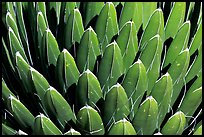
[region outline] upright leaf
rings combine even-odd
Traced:
[[[77,66],[79,70],[81,73],[87,69],[89,69],[91,72],[92,70],[93,72],[97,57],[98,56],[100,55],[100,49],[98,39],[96,34],[92,28],[91,25],[84,33],[80,41],[80,44],[77,50],[77,56],[76,60]]]
[[[78,114],[77,115],[77,125],[81,131],[81,133],[85,134],[86,135],[104,135],[105,131],[102,120],[100,116],[96,110],[91,107],[87,105],[85,106],[79,110]]]
[[[128,98],[123,87],[118,83],[117,84],[112,86],[108,92],[105,97],[105,101],[103,107],[103,115],[102,113],[104,123],[107,127],[115,121],[121,120],[122,118],[126,118],[129,114],[130,113],[130,109],[129,105]]]
[[[147,95],[149,95],[149,93],[154,85],[159,76],[160,71],[161,57],[162,50],[163,46],[161,37],[157,34],[157,35],[151,38],[146,45],[144,50],[142,52],[140,56],[140,58],[145,67],[147,72],[148,82],[148,90]]]
[[[81,133],[77,131],[72,128],[70,130],[63,134],[66,135],[81,135]]]
[[[118,79],[123,73],[123,61],[120,48],[119,48],[118,44],[115,41],[108,45],[105,51],[101,61],[99,65],[98,78],[99,81],[101,85],[103,92],[106,93],[110,87],[116,83]]]
[[[138,51],[138,46],[137,33],[135,25],[133,21],[128,21],[128,22],[124,24],[124,25],[120,31],[119,33],[121,34],[117,37],[116,43],[117,41],[119,48],[120,46],[122,57],[123,55],[123,61],[124,69],[125,73],[127,70],[133,62]]]
[[[169,15],[167,21],[165,25],[165,40],[169,38],[170,37],[174,38],[178,30],[183,23],[185,15],[186,7],[186,3],[184,2],[174,2]]]
[[[114,123],[108,132],[108,135],[136,135],[136,132],[134,128],[131,123],[124,118],[123,119],[118,121]]]
[[[103,97],[102,91],[99,83],[96,76],[88,69],[89,70],[84,71],[80,76],[77,85],[76,94],[76,96],[77,104],[78,102],[80,109],[83,105],[84,107],[87,103],[90,106],[95,107],[95,105],[99,99]]]
[[[132,122],[135,129],[136,129],[137,133],[137,134],[144,135],[149,135],[153,134],[154,130],[156,129],[157,123],[158,109],[158,105],[156,100],[151,96],[148,97],[144,100],[146,101],[143,101],[138,110]]]
[[[167,122],[162,129],[161,132],[164,135],[181,135],[184,129],[186,123],[186,119],[184,113],[181,111],[179,111],[177,112],[169,118]]]
[[[10,90],[7,86],[4,80],[3,79],[2,77],[2,96],[3,102],[7,103],[7,101],[10,95],[11,96],[16,97]]]
[[[2,124],[2,135],[16,135],[17,131],[12,128],[8,126],[3,123]]]
[[[56,67],[56,73],[55,71],[57,81],[58,81],[60,89],[63,93],[63,94],[67,92],[66,91],[72,84],[77,83],[79,76],[79,72],[77,68],[76,64],[73,57],[72,56],[65,48],[60,54],[58,57]]]
[[[144,94],[147,89],[148,84],[146,70],[143,64],[139,58],[138,61],[133,64],[128,70],[122,83],[122,87],[123,86],[128,97],[129,102],[131,110],[130,108],[130,112],[131,111],[130,115],[130,119],[132,120],[134,116],[138,109],[140,103]]]
[[[96,22],[96,26],[95,29],[99,42],[102,54],[102,56],[107,46],[111,41],[112,37],[118,33],[118,29],[117,18],[116,10],[112,2],[107,2],[103,7],[100,13]]]
[[[66,2],[66,9],[65,7],[66,11],[65,9],[66,13],[65,11],[65,18],[64,16],[65,19],[66,24],[68,19],[68,18],[71,12],[77,7],[76,2]]]

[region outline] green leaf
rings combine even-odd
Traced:
[[[3,78],[2,79],[2,98],[5,103],[6,103],[10,95],[13,95],[11,96],[16,97],[10,90],[7,86]]]
[[[157,123],[158,109],[158,105],[156,100],[151,96],[149,96],[142,102],[133,120],[133,125],[137,132],[137,134],[144,135],[149,135],[153,134],[154,130],[156,129]]]
[[[126,22],[122,28],[119,33],[120,34],[117,38],[116,42],[117,42],[120,49],[121,49],[121,53],[123,57],[123,59],[124,71],[126,72],[127,70],[133,62],[138,51],[138,46],[137,33],[135,25],[133,21],[130,21]]]
[[[47,63],[49,67],[52,63],[55,67],[56,66],[58,55],[59,57],[60,51],[58,47],[58,44],[56,40],[56,39],[48,27],[45,32],[42,39],[42,46],[40,47],[45,48],[40,50],[43,52],[41,52],[44,58],[41,59],[47,60],[46,61],[46,65]]]
[[[106,93],[110,87],[116,83],[118,79],[123,73],[123,61],[120,48],[119,48],[118,44],[114,41],[108,45],[106,49],[99,65],[98,78],[99,81],[101,85],[103,92]]]
[[[169,118],[167,122],[162,129],[161,132],[164,135],[181,135],[184,129],[186,123],[186,119],[184,113],[181,111],[179,111],[174,114],[174,115]]]
[[[160,73],[161,55],[163,46],[161,37],[157,33],[157,35],[153,37],[150,39],[145,47],[145,48],[142,52],[140,56],[140,58],[146,69],[148,80],[148,90],[147,95],[149,95],[149,93],[154,85],[154,84],[158,78]]]
[[[192,18],[192,14],[194,10],[195,4],[195,2],[190,2],[190,4],[188,8],[188,11],[186,17],[186,21],[191,19]]]
[[[169,38],[170,37],[174,38],[177,33],[178,30],[183,23],[185,15],[186,7],[186,3],[184,2],[174,2],[169,15],[167,21],[165,25],[165,40]]]
[[[35,117],[34,125],[34,129],[33,134],[36,135],[62,135],[62,133],[54,124],[51,120],[42,114],[39,115]]]
[[[184,114],[188,116],[192,116],[200,104],[201,104],[202,100],[202,87],[201,87],[197,89],[192,92],[192,89],[190,92],[188,91],[184,98],[184,99],[179,109],[177,110],[181,110]]]
[[[123,119],[116,122],[114,124],[110,129],[108,132],[108,135],[136,135],[136,132],[134,128],[131,123],[124,118]]]
[[[201,24],[199,24],[195,34],[190,44],[189,49],[190,55],[191,55],[198,49],[200,49],[198,48],[202,46],[202,19],[200,23]]]
[[[186,49],[181,52],[180,53],[177,57],[173,63],[170,67],[168,71],[168,72],[170,75],[172,79],[173,85],[173,91],[174,89],[172,97],[171,106],[173,105],[179,94],[181,89],[184,84],[184,81],[183,80],[185,76],[189,63],[190,60],[189,51],[190,50]],[[177,87],[178,85],[179,87],[179,88]]]
[[[87,26],[92,19],[97,15],[99,15],[100,12],[104,5],[104,2],[85,2],[87,3],[83,3],[83,7],[84,9],[82,14],[84,14],[84,18],[83,22],[85,27],[87,27]]]
[[[192,134],[195,135],[202,135],[202,125],[200,125],[200,127]]]
[[[72,128],[70,130],[63,134],[66,135],[81,135],[80,132],[77,131]]]
[[[82,18],[81,13],[80,14],[79,9],[75,9],[73,10],[72,10],[68,18],[68,19],[65,30],[66,30],[65,33],[65,48],[69,50],[72,46],[72,44],[74,44],[76,42],[80,43],[80,40],[84,32],[84,30]]]
[[[132,120],[135,114],[138,109],[139,104],[141,101],[144,94],[147,89],[148,84],[146,70],[143,64],[139,58],[137,62],[136,62],[131,66],[130,67],[127,72],[122,83],[122,87],[123,86],[128,97],[129,103],[131,107],[131,111],[130,118]]]
[[[57,90],[50,86],[47,90],[44,96],[45,103],[46,107],[46,109],[49,115],[49,112],[53,114],[56,118],[60,124],[60,127],[61,125],[63,130],[65,126],[68,121],[73,120],[75,123],[75,118],[70,106],[66,100],[64,98]]]
[[[16,2],[16,11],[17,23],[19,30],[20,37],[22,41],[25,51],[25,54],[26,52],[28,58],[29,58],[30,63],[33,64],[30,52],[29,44],[28,41],[26,29],[25,27],[23,15],[22,2]]]
[[[89,70],[84,71],[80,76],[77,85],[76,94],[76,98],[78,105],[79,103],[80,109],[83,105],[84,107],[87,103],[90,106],[95,107],[95,105],[99,99],[103,97],[102,91],[100,85],[96,76],[88,69]]]
[[[36,70],[35,69],[31,67],[30,70],[31,77],[33,85],[34,85],[35,91],[36,92],[38,96],[41,101],[41,102],[43,105],[43,106],[45,105],[44,96],[46,92],[46,91],[49,87],[50,86],[48,82],[45,77]]]
[[[196,56],[193,62],[194,63],[191,63],[190,67],[189,67],[187,72],[186,73],[186,78],[185,78],[187,83],[192,79],[198,74],[201,69],[202,71],[202,47],[201,45],[198,51],[198,56]]]
[[[46,26],[50,26],[48,24],[47,18],[46,14],[47,16],[46,11],[46,7],[45,2],[37,2],[36,7],[37,5],[38,11],[38,12],[42,12],[43,15],[45,20]]]
[[[79,77],[79,73],[80,74],[78,70],[74,59],[70,53],[65,49],[59,54],[61,55],[59,55],[57,60],[56,71],[56,78],[59,84],[61,91],[63,91],[63,94],[67,92],[66,91],[72,84],[77,83]]]
[[[145,29],[149,21],[149,20],[151,17],[154,11],[156,10],[157,6],[157,2],[142,2],[142,17],[143,27],[143,31]]]
[[[80,44],[77,50],[77,59],[76,57],[77,66],[79,70],[81,73],[87,69],[90,69],[88,70],[93,71],[97,58],[100,54],[100,49],[99,44],[96,33],[94,31],[91,26],[84,32],[84,33],[81,39]]]
[[[22,127],[22,128],[26,129],[28,128],[32,128],[32,127],[34,121],[34,117],[31,113],[19,100],[14,97],[15,96],[10,95],[7,102],[7,107],[8,105],[9,110],[13,115],[14,117]]]
[[[12,59],[16,58],[15,57],[16,52],[20,52],[20,53],[25,61],[28,63],[29,63],[27,57],[26,57],[24,49],[20,43],[12,28],[10,26],[9,28],[8,31],[9,29],[8,36],[9,42],[11,54],[12,55]]]
[[[144,50],[145,46],[151,38],[158,34],[160,35],[162,41],[164,41],[164,22],[163,13],[161,9],[156,9],[152,14],[145,28],[140,40],[139,46],[139,50],[142,51]]]
[[[125,23],[131,20],[134,22],[135,27],[135,31],[137,31],[134,33],[138,32],[139,29],[142,24],[142,13],[143,3],[141,2],[125,2],[124,6],[121,12],[121,14],[119,20],[119,29],[121,29]],[[120,33],[119,37],[121,35]]]
[[[168,72],[164,75],[157,81],[156,82],[150,94],[150,95],[154,97],[155,101],[156,100],[158,104],[158,123],[157,127],[160,128],[160,126],[166,115],[169,111],[171,101],[171,97],[173,92],[173,86],[171,77],[168,73]]]
[[[67,22],[69,16],[72,11],[77,7],[76,2],[66,2],[66,7],[65,18],[65,22]]]
[[[107,46],[111,41],[112,37],[118,33],[118,28],[117,17],[116,10],[112,2],[107,2],[103,7],[100,13],[96,22],[95,30],[100,44],[100,48],[102,53],[102,56]]]
[[[26,91],[24,91],[28,93],[32,91],[32,86],[30,82],[29,71],[30,71],[30,67],[27,63],[23,58],[20,53],[21,52],[16,52],[16,56],[15,58],[16,64],[16,68],[20,79],[23,84],[24,87]]]
[[[171,65],[175,60],[176,58],[182,50],[186,49],[187,47],[188,42],[190,33],[190,21],[186,21],[179,29],[178,32],[170,45],[169,49],[168,49],[164,63],[163,68],[167,66],[170,62]]]
[[[123,87],[118,83],[117,84],[112,86],[108,92],[105,97],[105,101],[103,107],[103,115],[102,113],[104,123],[107,127],[108,126],[115,121],[122,120],[120,119],[125,118],[129,115],[130,111],[130,108],[128,100],[128,98]]]
[[[191,86],[188,90],[187,92],[192,92],[202,86],[202,76],[199,77],[193,82]]]
[[[79,127],[79,128],[83,134],[88,135],[104,135],[105,131],[102,120],[100,116],[96,110],[91,107],[87,105],[85,106],[79,110],[78,114],[77,115],[77,127]]]
[[[2,135],[14,135],[18,132],[17,131],[8,126],[3,123],[2,124]]]
[[[56,23],[59,24],[60,16],[61,2],[49,2],[48,5],[50,13],[49,11],[50,14],[51,12],[51,10],[54,9],[56,16],[57,20]],[[51,13],[49,17],[51,17],[52,14]]]
[[[10,12],[15,22],[16,22],[16,15],[14,10],[13,3],[11,2],[6,2],[7,10],[8,11]]]

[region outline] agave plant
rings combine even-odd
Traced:
[[[194,2],[2,2],[2,86],[2,135],[159,135],[202,135],[202,129],[202,63],[202,3]]]

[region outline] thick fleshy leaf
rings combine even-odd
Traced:
[[[81,12],[80,14],[79,9],[76,9],[72,10],[68,18],[68,19],[65,30],[65,36],[64,34],[65,40],[65,48],[69,50],[72,46],[72,44],[74,44],[76,42],[80,43],[80,40],[84,32],[83,21],[82,22]]]
[[[195,135],[202,135],[202,125],[200,125],[200,127],[192,134]]]
[[[186,7],[186,3],[184,2],[174,2],[169,15],[167,21],[165,25],[165,40],[169,38],[170,37],[174,38],[178,30],[183,23],[185,15]]]
[[[139,58],[138,61],[133,64],[128,70],[122,83],[123,88],[124,87],[126,94],[127,94],[131,109],[129,110],[131,111],[130,118],[132,120],[135,114],[138,109],[139,105],[144,94],[147,89],[148,84],[146,70],[142,62],[141,62]]]
[[[182,50],[186,49],[187,47],[188,42],[190,33],[190,21],[185,22],[179,29],[178,32],[175,36],[175,37],[172,42],[167,52],[163,67],[163,68],[167,66],[168,64],[172,64],[175,60],[176,58]]]
[[[144,50],[145,46],[151,38],[158,34],[161,38],[162,42],[164,41],[164,22],[163,13],[161,9],[157,9],[152,13],[151,17],[150,17],[146,27],[145,28],[145,29],[141,37],[141,39],[139,45],[139,50],[142,51]]]
[[[186,78],[185,78],[187,83],[192,79],[198,74],[201,69],[202,71],[202,47],[201,45],[198,51],[198,56],[196,57],[186,73]]]
[[[2,124],[2,135],[16,135],[17,131],[8,126],[3,123]]]
[[[3,79],[2,77],[2,98],[5,103],[6,103],[10,95],[13,95],[11,96],[16,97],[10,90],[7,86],[4,80]]]
[[[72,56],[65,48],[60,54],[58,57],[57,61],[56,70],[56,78],[59,84],[59,86],[62,92],[66,93],[66,91],[72,84],[77,83],[79,76],[79,72],[77,68],[76,64],[73,57]]]
[[[16,64],[16,68],[20,79],[23,84],[24,87],[26,91],[24,91],[28,93],[32,91],[32,86],[30,82],[30,78],[29,75],[30,67],[27,63],[23,58],[20,53],[21,52],[16,52],[15,60]]]
[[[198,48],[202,46],[202,19],[200,23],[201,24],[199,24],[195,34],[190,44],[189,49],[190,55],[191,55],[198,49],[200,49]]]
[[[51,14],[50,15],[49,17],[51,17],[51,15],[54,15],[49,13],[51,13],[52,10],[55,12],[56,20],[57,18],[56,23],[59,24],[60,16],[61,2],[49,2],[47,6],[49,11],[51,11],[47,14]],[[51,21],[53,21],[52,19]]]
[[[81,73],[87,69],[89,69],[91,72],[92,70],[93,72],[97,57],[98,56],[100,55],[100,49],[98,39],[96,34],[92,28],[91,25],[84,33],[81,39],[80,44],[77,50],[77,56],[76,60],[77,66],[79,70]]]
[[[183,80],[185,76],[187,69],[189,65],[190,58],[189,54],[189,50],[187,49],[186,49],[181,52],[180,53],[177,57],[173,63],[170,67],[168,71],[168,72],[170,75],[172,79],[173,85],[173,91],[174,89],[172,97],[171,106],[173,105],[179,94],[181,89],[184,84],[184,81]]]
[[[124,118],[123,119],[118,121],[114,123],[108,132],[108,135],[136,135],[136,132],[134,128],[131,123]]]
[[[8,99],[7,104],[8,107],[10,112],[12,113],[14,117],[24,129],[28,128],[32,128],[33,123],[34,121],[34,117],[28,109],[16,98],[11,95],[10,95]]]
[[[125,23],[131,20],[133,21],[136,29],[136,31],[137,33],[139,29],[142,24],[142,18],[143,20],[142,16],[143,18],[142,14],[143,4],[142,2],[125,2],[123,9],[122,9],[119,21],[119,29],[121,29]]]
[[[187,92],[192,92],[202,86],[202,76],[199,76],[194,82],[188,90]]]
[[[138,110],[137,113],[136,113],[132,123],[137,132],[137,134],[144,135],[149,135],[153,134],[154,130],[156,129],[157,123],[158,109],[158,105],[156,100],[151,96],[149,96],[143,101]]]
[[[64,98],[57,90],[50,86],[47,90],[46,94],[44,96],[45,103],[47,112],[49,113],[47,114],[52,113],[54,115],[60,124],[60,127],[61,125],[63,130],[65,126],[65,125],[68,121],[73,120],[75,123],[75,118],[70,106],[66,100]]]
[[[165,117],[165,116],[169,111],[171,101],[171,97],[173,92],[173,86],[171,77],[168,73],[168,72],[164,75],[157,81],[156,82],[150,94],[152,96],[153,96],[156,101],[157,101],[158,105],[158,123],[157,127],[160,128],[160,126]]]
[[[15,57],[16,52],[20,52],[20,53],[25,61],[28,63],[29,63],[25,53],[24,49],[18,39],[11,27],[9,27],[9,29],[7,30],[9,30],[8,34],[10,49],[13,60]]]
[[[103,108],[103,115],[102,113],[104,123],[107,127],[115,121],[121,120],[122,118],[126,118],[129,114],[130,113],[130,109],[129,105],[128,98],[123,87],[118,83],[117,84],[112,86],[108,92],[105,97],[105,100]]]
[[[36,115],[34,122],[34,127],[33,125],[34,129],[33,134],[36,135],[62,135],[62,133],[51,120],[42,114],[41,114],[37,116]]]
[[[83,3],[83,7],[84,9],[82,13],[84,17],[84,18],[83,22],[85,27],[87,27],[88,24],[97,14],[98,16],[100,12],[104,5],[104,2],[85,2],[87,3]]]
[[[81,135],[80,132],[77,131],[72,128],[70,130],[63,134],[66,135]]]
[[[30,70],[31,78],[35,89],[35,93],[36,92],[38,96],[41,101],[41,102],[44,106],[45,103],[44,100],[44,96],[46,92],[46,91],[49,87],[49,84],[45,77],[36,70],[35,69],[31,67]]]
[[[191,19],[192,18],[192,14],[194,10],[195,4],[195,2],[190,2],[188,9],[188,10],[186,17],[185,21],[186,19],[186,21]]]
[[[38,2],[36,5],[39,11],[42,12],[43,15],[45,20],[46,26],[50,26],[48,24],[46,11],[46,7],[45,2]]]
[[[100,85],[96,76],[88,69],[89,70],[84,71],[80,76],[77,84],[76,97],[77,103],[79,103],[79,106],[80,108],[86,105],[87,103],[90,106],[95,107],[95,105],[99,99],[103,97],[102,91]]]
[[[115,42],[110,43],[107,47],[105,51],[101,61],[99,65],[98,78],[99,81],[101,85],[101,87],[104,93],[105,94],[111,86],[115,84],[120,76],[122,75],[124,71],[123,70],[123,61],[120,48],[119,48],[118,44],[114,41]]]
[[[128,21],[122,28],[119,33],[121,34],[118,36],[116,41],[120,49],[121,49],[121,53],[123,57],[123,61],[124,71],[126,72],[127,70],[133,62],[138,51],[138,46],[137,33],[135,25],[133,21]]]
[[[100,116],[96,110],[91,107],[87,105],[85,106],[79,110],[78,114],[77,115],[77,125],[81,131],[81,133],[85,134],[86,135],[104,135],[105,131],[102,120]]]
[[[50,30],[51,29],[46,29],[46,30],[43,36],[42,40],[42,44],[41,48],[44,48],[42,49],[41,50],[42,56],[43,58],[41,59],[45,60],[46,64],[48,64],[50,66],[52,63],[55,67],[56,66],[58,55],[59,57],[60,51],[58,47],[58,44],[55,37],[54,36]]]
[[[16,21],[16,16],[12,2],[6,2],[7,11],[9,11],[14,19],[15,23]]]
[[[202,100],[202,87],[201,87],[197,89],[192,92],[191,90],[191,92],[187,92],[183,101],[179,109],[177,110],[181,110],[184,114],[188,116],[192,116],[200,104],[201,104]]]
[[[100,13],[96,22],[96,25],[95,29],[99,42],[102,54],[102,56],[107,46],[111,41],[112,37],[118,33],[118,28],[117,17],[116,10],[112,2],[107,2],[103,7]]]
[[[164,135],[181,135],[184,129],[186,122],[185,114],[181,111],[176,112],[173,116],[172,115],[162,129],[161,132]]]
[[[72,11],[77,7],[76,2],[66,2],[66,11],[64,19],[65,19],[65,22],[67,22],[69,16]]]
[[[162,50],[163,46],[161,37],[157,34],[157,35],[151,38],[146,45],[145,49],[142,52],[140,56],[140,58],[146,69],[148,78],[148,90],[147,95],[149,95],[150,90],[151,90],[159,76],[160,71],[161,57]]]
[[[142,17],[143,27],[143,31],[145,29],[148,23],[151,16],[156,9],[157,7],[157,2],[142,2]]]

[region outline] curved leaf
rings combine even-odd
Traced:
[[[63,134],[66,135],[81,135],[80,132],[77,131],[72,128],[70,130]]]
[[[200,125],[200,127],[192,134],[195,135],[202,135],[202,125]]]
[[[68,18],[71,12],[77,7],[76,2],[66,2],[66,9],[64,10],[66,10],[64,19],[67,24],[67,22]]]
[[[172,115],[162,129],[161,132],[164,135],[181,135],[184,129],[186,123],[186,119],[184,113],[181,111],[176,112],[173,116]]]
[[[103,115],[102,113],[104,123],[107,127],[108,126],[115,121],[121,120],[123,118],[127,117],[129,115],[130,111],[129,102],[128,103],[128,98],[123,87],[118,83],[117,84],[112,86],[108,92],[105,97],[105,101],[103,107]]]
[[[131,111],[130,118],[132,120],[135,114],[138,109],[139,104],[141,101],[144,94],[147,89],[148,84],[146,70],[143,64],[139,58],[138,61],[133,64],[128,70],[122,83],[122,87],[123,86],[128,97],[129,103],[131,107]]]
[[[108,132],[108,135],[136,135],[136,132],[134,128],[131,123],[124,118],[123,119],[116,122],[114,124],[110,129]]]
[[[126,72],[127,70],[133,62],[138,51],[138,46],[137,33],[135,25],[133,21],[128,21],[128,22],[124,24],[124,25],[120,31],[119,34],[120,34],[117,38],[116,42],[117,42],[120,49],[121,49],[121,53],[123,57],[123,59],[124,71]]]
[[[144,135],[148,135],[153,134],[154,130],[156,129],[157,123],[158,109],[158,105],[156,100],[151,96],[149,96],[143,101],[138,110],[132,122],[135,129],[136,129],[137,133],[137,134]]]
[[[185,15],[186,7],[186,3],[184,2],[174,2],[169,15],[167,21],[165,25],[165,40],[169,38],[170,37],[174,38],[174,37],[176,34],[179,28],[183,23]]]
[[[91,26],[84,32],[84,33],[81,39],[80,44],[77,50],[77,59],[76,57],[77,66],[80,72],[82,72],[88,69],[91,71],[95,70],[94,69],[95,63],[98,55],[99,57],[100,53],[100,49],[99,44],[96,33],[94,31]]]
[[[87,105],[85,106],[79,110],[78,114],[77,115],[77,123],[78,127],[82,130],[80,131],[86,135],[102,135],[106,132],[105,131],[102,120],[100,116],[96,110],[91,107]]]
[[[96,76],[88,69],[89,70],[84,71],[80,76],[78,82],[76,92],[77,90],[76,95],[77,103],[79,104],[80,108],[83,106],[85,106],[87,104],[93,107],[94,107],[96,103],[99,99],[103,97],[102,91],[99,83]]]
[[[8,126],[3,123],[2,124],[2,135],[16,135],[17,131]]]
[[[2,98],[5,103],[6,103],[10,95],[13,95],[11,96],[16,97],[10,90],[7,86],[4,80],[3,79],[2,77]]]
[[[118,29],[117,18],[116,10],[113,3],[111,2],[107,2],[103,7],[100,13],[96,22],[95,30],[99,41],[100,47],[103,56],[104,51],[107,46],[111,41],[112,37],[118,33]]]
[[[108,45],[105,51],[101,61],[99,65],[98,78],[99,81],[101,85],[103,92],[106,93],[110,87],[116,83],[118,79],[122,74],[124,72],[123,69],[123,61],[120,49],[117,43],[115,41]]]

